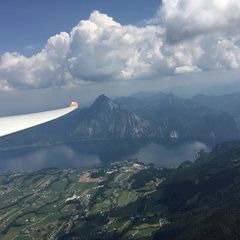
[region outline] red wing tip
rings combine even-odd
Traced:
[[[78,103],[76,102],[71,102],[70,108],[71,107],[78,108]]]

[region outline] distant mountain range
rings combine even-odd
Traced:
[[[227,112],[228,113],[235,117],[240,117],[240,93],[233,93],[235,94],[230,94],[217,96],[211,95],[198,95],[192,98],[192,100],[202,105],[210,107],[214,109],[216,109]]]
[[[159,137],[176,138],[187,138],[210,139],[218,138],[229,139],[237,137],[238,133],[237,125],[233,117],[228,113],[208,107],[198,103],[194,100],[178,97],[173,94],[158,93],[151,96],[142,98],[128,97],[117,98],[116,101],[121,107],[135,113],[140,117],[148,121],[155,130],[155,136]]]
[[[239,134],[238,128],[235,120],[233,116],[221,110],[214,109],[201,103],[196,98],[192,99],[186,99],[170,94],[161,93],[153,94],[140,93],[129,97],[123,97],[112,100],[104,95],[99,96],[90,107],[85,107],[75,111],[68,115],[59,119],[37,127],[32,128],[22,132],[2,138],[0,141],[0,147],[12,147],[22,145],[34,145],[35,143],[44,145],[54,143],[82,140],[103,139],[143,138],[184,139],[188,138],[201,140],[208,139],[214,139],[229,140],[238,138]]]
[[[100,95],[90,107],[82,108],[73,112],[68,115],[51,122],[11,135],[5,137],[0,140],[0,147],[5,148],[23,145],[34,145],[35,143],[38,145],[46,145],[54,143],[82,140],[95,140],[127,138],[148,138],[152,134],[152,129],[149,123],[132,112],[123,109],[116,103],[104,95]]]

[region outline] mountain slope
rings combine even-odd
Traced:
[[[168,179],[159,189],[162,193],[159,202],[168,207],[168,220],[172,223],[157,233],[155,239],[177,240],[190,239],[203,239],[207,240],[214,239],[239,239],[240,235],[239,227],[240,219],[240,167],[240,142],[233,142],[219,145],[209,154],[203,154],[192,166],[176,170]]]
[[[91,106],[79,109],[66,116],[51,122],[0,139],[0,149],[26,145],[32,146],[36,144],[42,146],[71,141],[101,139],[138,138],[162,138],[166,139],[173,138],[192,138],[204,141],[210,139],[219,140],[229,140],[236,139],[239,135],[237,127],[233,117],[226,113],[203,106],[191,100],[178,97],[172,94],[159,93],[154,95],[135,98],[131,97],[127,98],[119,98],[113,101],[104,95],[99,96]]]
[[[53,143],[73,141],[84,139],[109,139],[116,138],[114,139],[123,138],[140,138],[150,136],[151,128],[148,122],[140,118],[135,114],[123,109],[117,104],[104,95],[100,95],[90,107],[81,108],[66,116],[46,124],[35,127],[0,139],[0,148],[12,147],[22,145],[34,145],[35,143],[43,145],[47,145]]]
[[[237,126],[232,116],[224,112],[212,109],[201,105],[189,99],[180,98],[172,94],[157,93],[159,94],[143,99],[139,99],[130,97],[128,98],[118,98],[116,100],[122,107],[134,112],[142,118],[150,122],[156,129],[155,135],[159,137],[170,137],[208,139],[213,139],[217,138],[224,139],[234,139],[239,136]]]
[[[210,107],[216,109],[224,111],[236,117],[240,117],[240,93],[233,93],[235,94],[221,95],[217,96],[203,95],[198,95],[194,97],[193,98],[194,101],[202,105]]]
[[[79,119],[79,121],[73,133],[76,137],[95,138],[136,138],[145,137],[149,135],[150,126],[148,122],[141,119],[135,114],[123,109],[116,103],[108,98],[104,94],[98,97],[90,108],[86,109]]]

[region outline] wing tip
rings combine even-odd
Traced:
[[[76,102],[71,102],[70,107],[77,108],[78,108],[78,103]]]

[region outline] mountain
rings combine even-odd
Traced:
[[[45,124],[11,135],[1,138],[0,143],[0,148],[12,147],[22,145],[33,145],[36,143],[44,146],[53,143],[58,143],[86,139],[104,139],[135,138],[141,138],[149,136],[151,129],[150,124],[133,113],[127,110],[122,109],[119,105],[104,95],[100,95],[90,107],[82,108],[73,112],[66,116]]]
[[[227,113],[219,110],[215,110],[209,107],[200,104],[192,100],[179,97],[172,94],[159,93],[152,96],[142,98],[126,97],[118,98],[115,100],[121,107],[134,112],[140,117],[150,122],[155,129],[155,135],[159,137],[186,138],[211,139],[234,139],[239,136],[237,125],[233,117]]]
[[[73,112],[68,115],[51,122],[11,135],[5,137],[0,139],[0,149],[4,149],[13,148],[19,146],[43,146],[60,143],[83,140],[116,139],[124,139],[145,138],[150,139],[154,138],[173,139],[193,138],[204,141],[209,139],[218,140],[230,140],[235,139],[239,136],[238,129],[233,117],[227,113],[204,106],[190,99],[186,99],[178,97],[172,94],[158,93],[158,94],[141,97],[136,98],[132,97],[125,97],[119,98],[113,101],[104,95],[99,96],[90,107],[81,108]]]
[[[202,95],[204,94],[198,95],[192,98],[194,101],[202,105],[206,106],[223,111],[224,111],[230,114],[235,117],[239,118],[240,116],[240,93],[236,93],[232,94],[222,95],[217,96],[211,95]]]
[[[210,154],[202,154],[195,163],[185,168],[178,168],[159,189],[161,195],[158,200],[159,204],[163,205],[168,207],[168,221],[172,223],[160,230],[156,235],[154,239],[161,239],[182,240],[193,239],[197,240],[203,239],[207,240],[218,239],[239,239],[240,235],[239,227],[240,217],[240,181],[239,177],[240,171],[240,142],[232,142],[217,145]]]
[[[152,108],[150,107],[157,106],[167,95],[167,94],[160,92],[159,93],[150,95],[142,95],[141,93],[137,94],[137,93],[128,97],[120,97],[114,100],[123,108],[136,113],[137,114],[141,115],[144,110],[147,109]]]
[[[77,125],[73,132],[73,136],[81,138],[105,138],[109,139],[114,138],[139,138],[148,136],[150,128],[149,122],[143,120],[133,113],[129,111],[123,109],[116,103],[108,98],[104,95],[100,95],[95,101],[92,106],[82,112]]]

